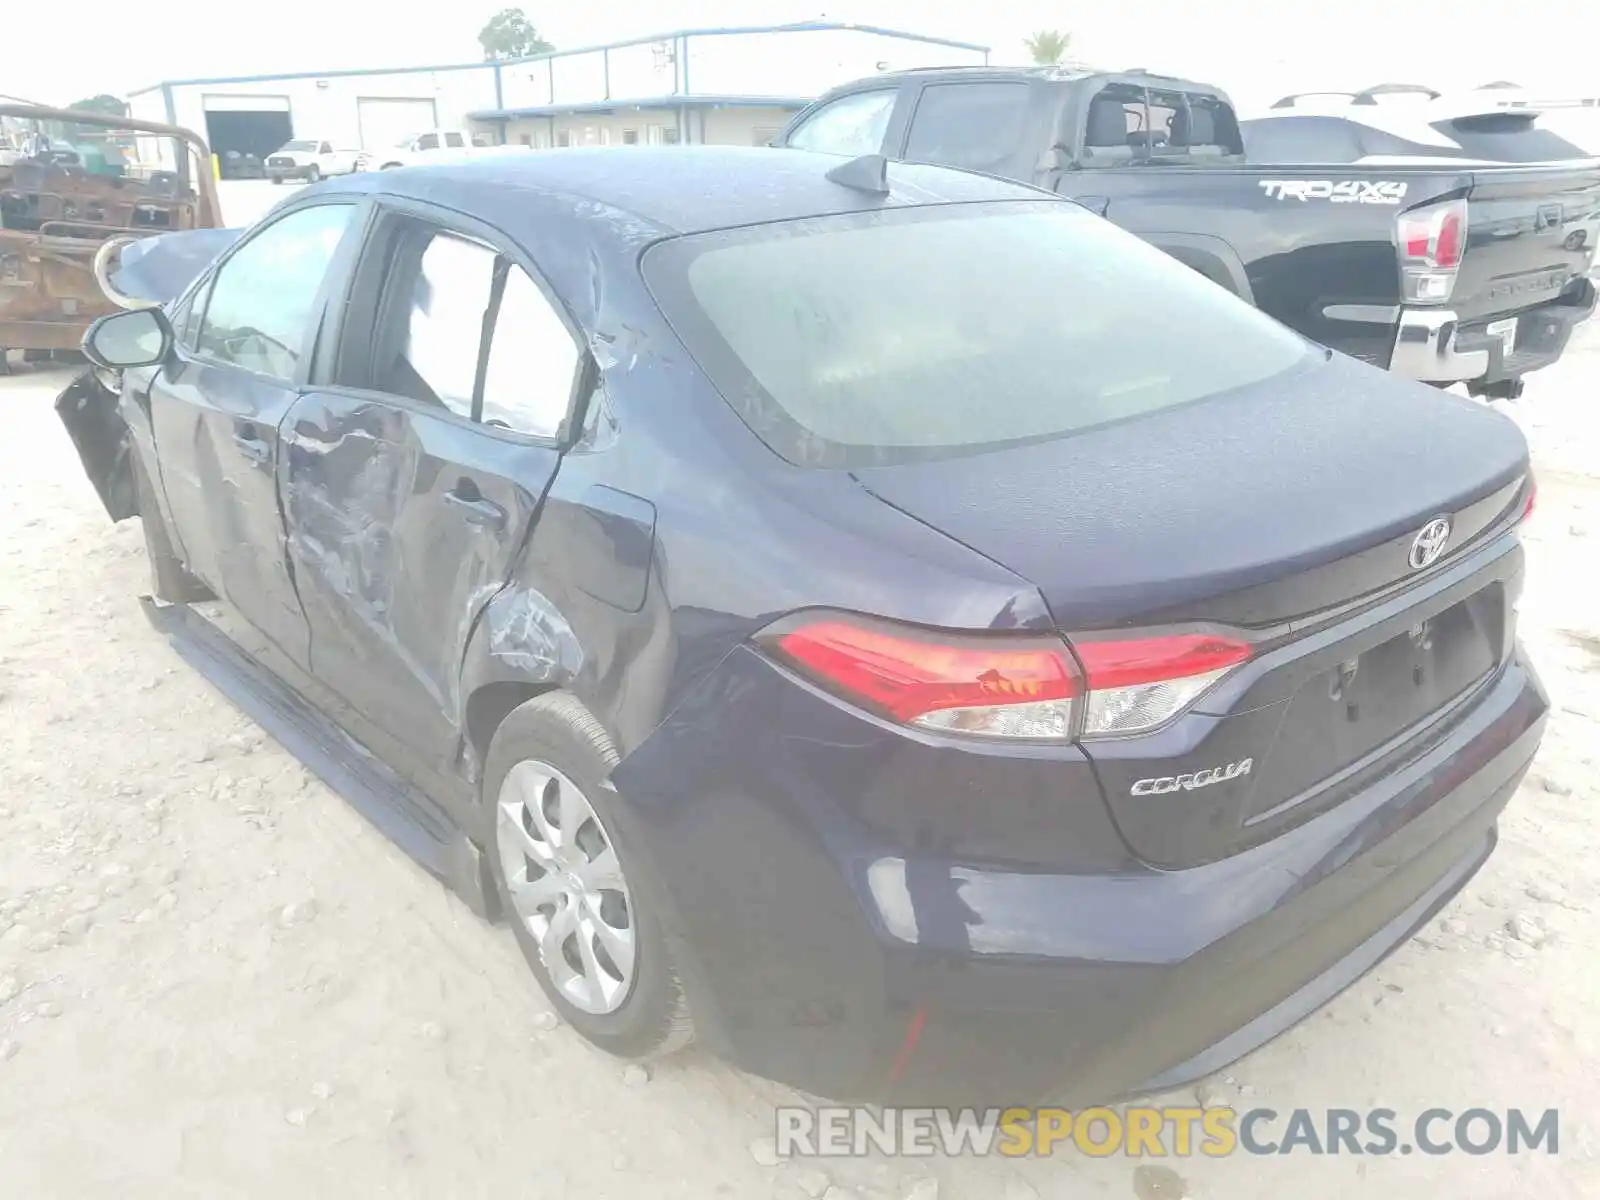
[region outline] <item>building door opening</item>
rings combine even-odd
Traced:
[[[250,172],[247,163],[253,159],[257,169],[265,157],[293,138],[292,118],[288,96],[256,95],[225,95],[207,94],[202,97],[207,142],[218,159],[225,177]]]

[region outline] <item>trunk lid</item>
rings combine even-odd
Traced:
[[[854,477],[876,496],[1013,570],[1038,586],[1061,629],[1070,631],[1203,619],[1250,626],[1270,625],[1335,607],[1407,576],[1409,543],[1427,521],[1456,513],[1445,561],[1495,517],[1473,505],[1524,476],[1527,446],[1515,423],[1482,405],[1396,377],[1337,355],[1301,372],[1208,400],[1051,441],[941,461],[857,469]]]
[[[1183,866],[1218,858],[1297,824],[1350,794],[1426,733],[1510,651],[1509,616],[1519,562],[1496,556],[1498,574],[1455,578],[1466,551],[1501,529],[1519,504],[1528,467],[1525,441],[1512,422],[1487,408],[1337,357],[1302,374],[1055,441],[954,460],[858,470],[855,477],[876,496],[1019,573],[1039,588],[1059,628],[1067,635],[1198,623],[1247,630],[1257,654],[1175,722],[1144,735],[1084,741],[1113,817],[1135,854],[1160,865]],[[1442,516],[1452,524],[1443,555],[1420,570],[1409,555],[1422,528]]]
[[[1489,168],[1474,171],[1468,194],[1467,244],[1449,305],[1466,322],[1514,312],[1555,301],[1572,281],[1588,273],[1600,234],[1600,163],[1590,161],[1577,165]]]

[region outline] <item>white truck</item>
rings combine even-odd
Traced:
[[[329,176],[354,173],[366,169],[368,156],[364,151],[352,149],[336,149],[332,142],[315,140],[292,140],[268,156],[264,164],[265,174],[275,184],[281,184],[287,179],[300,179],[313,182]]]
[[[395,146],[371,156],[380,169],[386,169],[444,161],[463,157],[524,152],[528,147],[517,145],[493,145],[482,133],[466,134],[457,130],[431,129],[408,136]]]

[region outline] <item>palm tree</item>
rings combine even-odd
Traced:
[[[1023,40],[1025,45],[1035,63],[1046,65],[1059,64],[1071,42],[1071,33],[1048,29],[1037,31]]]

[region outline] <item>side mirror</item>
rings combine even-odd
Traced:
[[[82,344],[83,353],[96,365],[114,370],[156,365],[167,359],[173,343],[173,331],[164,313],[158,308],[142,308],[118,312],[98,319],[87,331]]]

